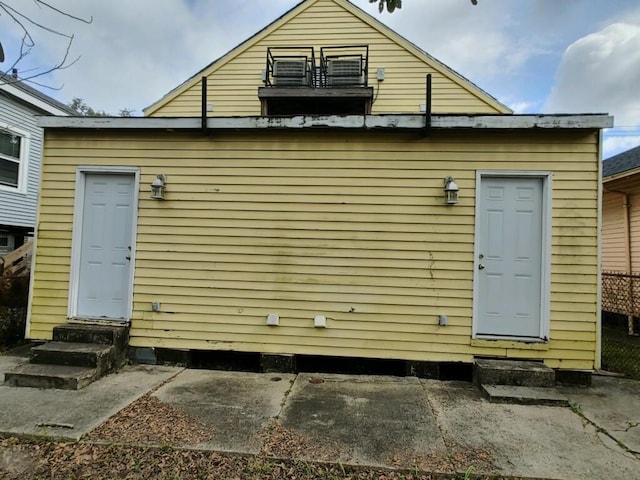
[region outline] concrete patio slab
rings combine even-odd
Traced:
[[[597,429],[568,408],[540,406],[493,404],[483,399],[477,389],[468,383],[446,382],[423,380],[427,392],[446,440],[455,455],[454,449],[471,450],[484,450],[489,457],[484,465],[473,465],[478,471],[536,478],[562,479],[591,478],[623,479],[636,478],[640,464],[634,456],[598,433]]]
[[[212,438],[192,447],[223,451],[255,454],[259,452],[263,442],[263,437],[272,419],[278,415],[296,375],[276,374],[263,374],[201,370],[186,370],[153,394],[160,401],[188,414],[212,431]]]
[[[557,480],[581,478],[640,479],[640,431],[640,381],[595,377],[592,388],[559,387],[573,407],[492,404],[482,398],[480,391],[470,383],[391,377],[320,374],[262,374],[199,370],[154,366],[133,366],[106,377],[80,391],[48,390],[0,386],[0,434],[78,440],[90,431],[85,440],[147,445],[141,438],[150,439],[148,444],[264,455],[271,457],[417,469],[430,472],[463,472],[470,466],[480,473]],[[5,371],[29,360],[23,356],[4,356],[0,358],[0,381]]]
[[[584,416],[596,424],[614,438],[636,453],[640,453],[640,382],[632,380],[612,377],[594,376],[591,388],[563,387],[559,389],[573,401],[575,405]]]
[[[127,366],[117,373],[109,375],[79,391],[59,390],[47,390],[24,387],[11,387],[0,384],[0,396],[2,408],[0,408],[0,434],[28,436],[44,436],[58,439],[77,440],[120,410],[184,369],[179,368],[163,367]],[[4,382],[4,372],[28,362],[28,358],[15,356],[0,356],[0,381]]]
[[[418,466],[430,466],[434,471],[448,468],[446,448],[420,382],[415,378],[318,374],[300,374],[294,384],[280,418],[281,425],[298,437],[298,448],[293,453],[311,460],[337,460],[354,464],[407,467]]]

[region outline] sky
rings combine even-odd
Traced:
[[[609,113],[615,116],[615,128],[605,131],[604,158],[640,145],[640,2],[636,0],[478,0],[478,6],[472,6],[470,0],[404,0],[402,9],[392,14],[379,14],[376,6],[367,0],[351,0],[358,6],[519,113]],[[0,0],[0,38],[7,58],[0,68],[7,69],[19,55],[21,28],[1,7],[13,8],[41,25],[73,37],[68,56],[70,67],[33,79],[41,85],[31,85],[66,104],[78,96],[94,109],[116,114],[125,107],[140,116],[143,109],[297,4],[299,0],[54,0],[47,0],[47,4],[91,23],[69,18],[31,0]],[[69,39],[41,29],[21,18],[36,43],[18,65],[20,76],[26,77],[56,65],[64,56]]]

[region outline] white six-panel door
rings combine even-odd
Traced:
[[[543,264],[545,257],[544,212],[544,179],[537,177],[526,178],[480,176],[480,189],[476,238],[476,248],[475,323],[474,328],[477,336],[511,337],[522,338],[541,338],[544,305],[543,296]]]
[[[80,254],[78,259],[77,298],[76,316],[114,320],[126,320],[129,314],[130,306],[131,254],[134,212],[135,174],[119,174],[85,173],[81,223],[79,243]]]

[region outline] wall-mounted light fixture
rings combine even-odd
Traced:
[[[454,177],[448,176],[444,180],[445,203],[449,205],[458,204],[458,196],[459,188],[455,181]]]
[[[153,182],[152,181],[151,187],[152,193],[151,198],[157,200],[164,200],[165,196],[166,184],[167,180],[167,176],[163,174],[158,174]]]

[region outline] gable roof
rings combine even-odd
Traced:
[[[509,114],[514,113],[511,109],[466,78],[430,55],[375,18],[347,0],[330,0],[349,12],[378,32],[401,46],[435,70],[494,108],[499,112]],[[199,82],[202,76],[208,76],[235,58],[267,36],[321,0],[303,0],[303,1],[239,45],[195,74],[154,103],[144,109],[144,115],[150,115]]]
[[[0,73],[0,92],[4,92],[22,101],[27,103],[34,108],[39,110],[43,113],[52,115],[71,116],[78,115],[75,111],[66,105],[41,92],[21,81],[11,76]]]
[[[608,177],[630,171],[640,168],[640,146],[633,148],[607,159],[603,163],[603,177]]]

